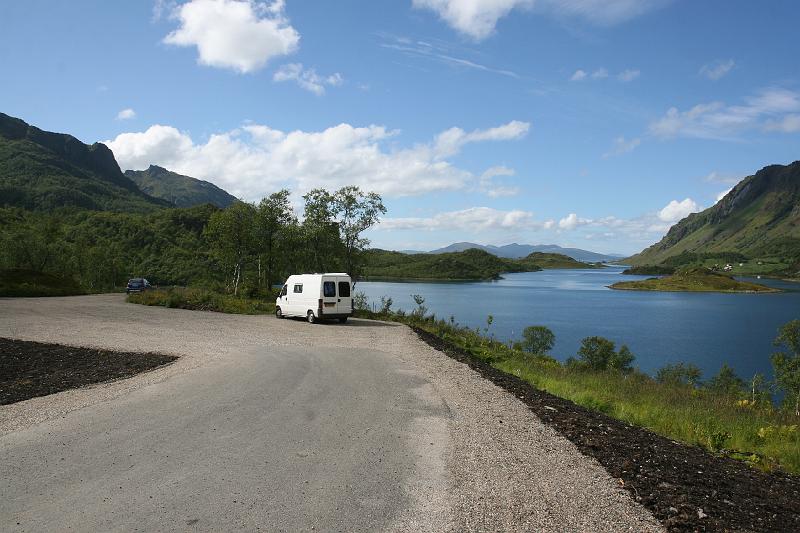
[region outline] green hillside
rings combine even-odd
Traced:
[[[539,266],[522,264],[520,261],[500,258],[482,250],[471,249],[460,252],[437,254],[407,254],[377,249],[366,251],[364,274],[365,279],[406,279],[429,280],[474,280],[497,279],[503,272],[516,272],[541,270]]]
[[[124,175],[130,179],[144,192],[153,197],[169,201],[179,207],[189,207],[209,203],[221,208],[227,207],[238,199],[212,183],[176,173],[152,164],[148,169],[142,171],[126,170]]]
[[[578,269],[601,268],[597,265],[578,261],[566,255],[556,253],[534,252],[524,258],[520,259],[520,262],[537,266],[543,269]]]
[[[692,292],[763,293],[780,292],[782,291],[759,284],[735,280],[732,276],[702,268],[695,267],[680,271],[668,276],[660,278],[651,278],[644,280],[617,282],[609,287],[613,289],[624,290],[675,292]]]
[[[46,211],[62,207],[74,207],[93,210],[110,210],[132,212],[146,212],[172,205],[166,201],[153,198],[140,191],[136,185],[122,174],[110,149],[98,142],[90,146],[69,135],[43,131],[19,119],[0,113],[0,207],[20,207],[26,209]]]
[[[800,270],[800,160],[788,165],[772,165],[743,180],[714,206],[699,213],[691,214],[673,226],[661,241],[625,261],[633,265],[705,265],[731,263],[736,274],[772,273],[798,277]]]

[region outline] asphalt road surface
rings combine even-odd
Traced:
[[[323,531],[447,530],[658,531],[658,523],[622,491],[602,468],[540,422],[515,399],[466,368],[423,344],[406,327],[354,320],[343,326],[155,308],[126,304],[119,294],[70,298],[0,300],[0,336],[120,349],[162,351],[183,356],[176,364],[140,376],[0,407],[0,531],[105,531],[209,530]]]

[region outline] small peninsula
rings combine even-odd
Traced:
[[[735,293],[771,293],[782,292],[781,290],[755,283],[739,281],[728,275],[702,268],[694,268],[681,271],[669,276],[658,278],[650,278],[643,280],[619,282],[612,284],[609,288],[619,290],[657,291],[666,292],[712,292]]]

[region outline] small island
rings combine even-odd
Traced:
[[[781,290],[754,283],[740,281],[736,280],[731,276],[704,268],[692,268],[676,272],[675,274],[659,278],[650,278],[643,280],[619,282],[613,284],[608,288],[620,290],[657,291],[668,292],[712,292],[735,293],[771,293],[782,292]]]

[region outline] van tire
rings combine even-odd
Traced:
[[[280,307],[276,307],[275,314],[278,319],[283,319],[284,317],[284,316]]]
[[[343,324],[347,322],[347,317],[341,317],[337,320],[339,320],[339,322]]]
[[[313,312],[314,311],[308,311],[307,317],[307,321],[311,324],[314,324],[316,321],[316,317]]]

